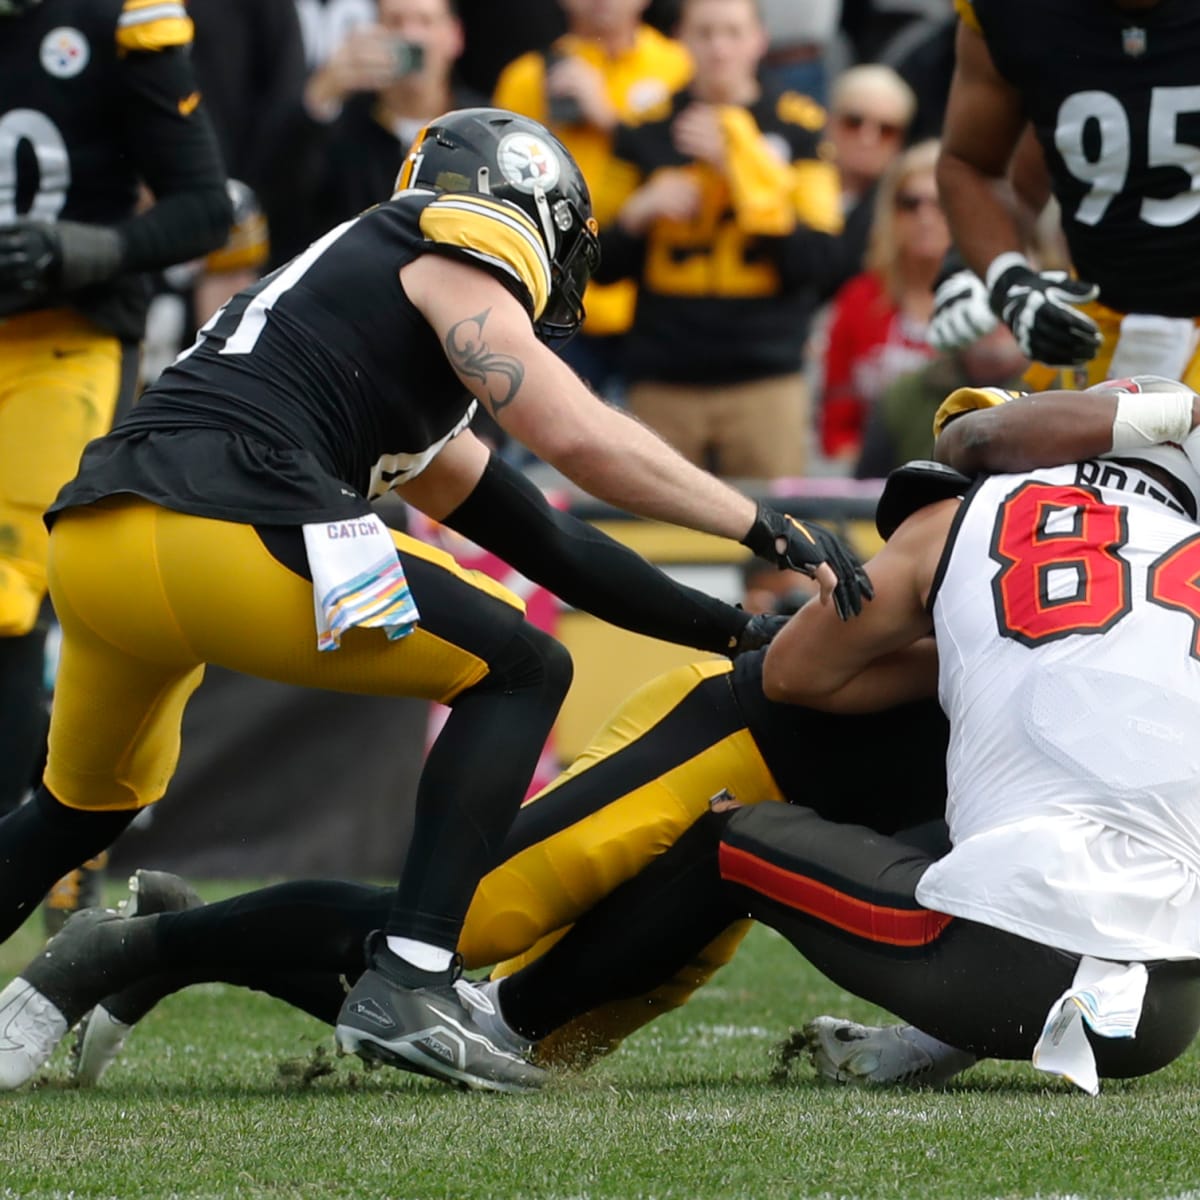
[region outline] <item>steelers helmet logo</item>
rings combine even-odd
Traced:
[[[497,149],[497,162],[500,170],[509,183],[521,191],[530,194],[539,188],[545,191],[551,190],[558,182],[561,170],[558,156],[549,144],[533,135],[522,133],[510,133],[501,140]]]
[[[53,77],[63,79],[78,75],[85,69],[90,58],[90,48],[86,38],[79,30],[69,27],[58,27],[47,33],[41,42],[39,55],[42,68]]]

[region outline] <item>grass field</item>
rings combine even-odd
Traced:
[[[983,1065],[942,1094],[867,1093],[819,1086],[805,1066],[796,1066],[787,1085],[770,1083],[771,1045],[807,1016],[828,1010],[869,1018],[875,1011],[840,992],[807,968],[777,934],[757,929],[733,964],[688,1006],[647,1029],[599,1068],[533,1096],[464,1095],[394,1071],[363,1072],[355,1059],[333,1060],[333,1074],[302,1084],[295,1069],[332,1042],[324,1027],[261,996],[210,985],[171,999],[145,1021],[99,1091],[69,1088],[61,1049],[35,1090],[0,1097],[0,1197],[525,1197],[598,1198],[1009,1197],[1200,1197],[1200,1061],[1195,1050],[1161,1075],[1110,1086],[1095,1100],[1018,1065]],[[0,950],[0,974],[6,978],[37,948],[30,929]]]

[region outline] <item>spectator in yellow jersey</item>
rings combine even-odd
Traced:
[[[837,171],[820,154],[825,111],[798,93],[777,91],[760,81],[758,70],[768,41],[754,0],[684,0],[678,34],[697,64],[694,83],[676,95],[662,117],[619,131],[604,204],[620,209],[617,221],[604,235],[600,278],[636,278],[640,289],[625,360],[631,409],[691,460],[732,478],[774,478],[802,474],[806,463],[807,397],[801,369],[806,327],[816,303],[818,282],[829,268],[842,222]]]
[[[561,0],[569,31],[545,52],[531,52],[511,62],[500,75],[493,100],[497,106],[519,112],[547,125],[570,150],[597,199],[596,216],[602,226],[614,214],[604,209],[602,185],[610,162],[614,133],[619,123],[638,121],[659,110],[691,76],[691,62],[684,47],[641,21],[648,0]],[[632,283],[619,283],[605,287],[591,286],[586,296],[587,320],[580,334],[563,355],[600,393],[611,397],[619,391],[621,342],[632,321],[635,293]]]

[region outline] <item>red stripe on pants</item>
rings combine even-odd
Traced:
[[[828,885],[786,870],[741,849],[722,843],[719,849],[719,866],[722,879],[745,886],[771,899],[866,940],[900,946],[922,946],[935,940],[953,919],[950,915],[923,909],[901,909],[872,904],[852,897]]]

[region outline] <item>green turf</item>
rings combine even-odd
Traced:
[[[943,1094],[863,1093],[819,1086],[801,1066],[786,1086],[769,1083],[771,1045],[793,1024],[821,1011],[876,1015],[808,970],[778,935],[757,929],[733,965],[687,1007],[650,1027],[599,1068],[533,1097],[465,1095],[385,1069],[364,1075],[354,1059],[337,1060],[332,1073],[305,1085],[296,1075],[330,1039],[319,1024],[260,996],[211,985],[174,998],[147,1019],[99,1091],[69,1089],[61,1049],[35,1090],[0,1097],[0,1198],[67,1196],[373,1197],[752,1198],[845,1197],[1200,1197],[1200,1069],[1195,1051],[1157,1077],[1113,1086],[1095,1100],[1018,1065],[982,1065]],[[31,930],[0,949],[0,972],[12,972],[37,946]]]

